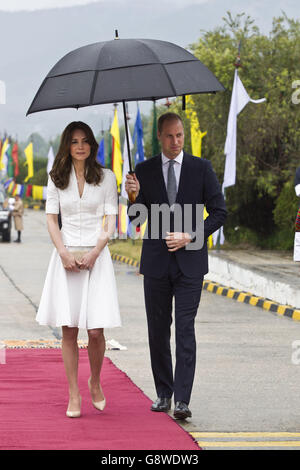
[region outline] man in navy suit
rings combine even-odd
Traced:
[[[138,164],[135,169],[135,175],[126,175],[126,192],[136,191],[137,196],[134,204],[129,204],[128,214],[133,223],[141,223],[148,217],[147,236],[143,241],[140,269],[140,273],[144,275],[144,291],[152,371],[158,398],[151,406],[152,411],[170,411],[172,394],[175,400],[174,419],[184,419],[192,416],[189,406],[194,377],[196,358],[196,345],[194,323],[199,304],[204,276],[208,271],[207,237],[224,224],[227,213],[220,185],[209,160],[190,155],[183,151],[184,139],[183,123],[179,115],[167,112],[158,119],[158,137],[162,150],[160,154]],[[175,297],[176,363],[173,377],[172,359],[170,344],[170,329],[172,321],[172,303]],[[199,223],[199,210],[204,204],[209,215],[203,223],[203,217]],[[169,207],[169,213],[162,211],[157,219],[157,212],[151,210],[155,207]],[[199,234],[199,227],[203,229],[203,242],[200,247],[196,239]],[[163,217],[169,216],[170,229],[165,231]],[[178,220],[182,222],[182,229],[178,231]],[[185,229],[187,219],[189,228]],[[156,237],[151,236],[155,231]],[[174,215],[179,213],[179,218]]]

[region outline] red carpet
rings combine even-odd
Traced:
[[[198,446],[189,435],[170,417],[163,413],[154,413],[149,410],[151,402],[134,383],[107,358],[105,358],[101,375],[103,390],[107,399],[107,406],[103,412],[99,412],[92,406],[87,384],[89,369],[87,350],[82,348],[79,352],[79,384],[82,397],[82,417],[72,420],[64,415],[67,407],[68,389],[60,349],[6,349],[6,364],[0,364],[0,449],[8,449],[76,450],[199,450]]]

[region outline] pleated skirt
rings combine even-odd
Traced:
[[[36,321],[41,325],[46,325],[54,327],[67,326],[87,329],[102,328],[112,328],[121,326],[121,322],[115,277],[113,265],[108,247],[105,246],[95,263],[92,270],[82,270],[79,272],[72,272],[68,271],[64,268],[60,257],[55,247],[54,249],[49,264],[38,310],[36,317]],[[81,250],[84,247],[76,247]]]

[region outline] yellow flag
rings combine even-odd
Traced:
[[[32,188],[32,195],[33,199],[38,200],[42,200],[43,198],[43,186],[33,185]]]
[[[201,131],[196,111],[192,107],[194,104],[191,94],[186,99],[187,104],[191,106],[186,109],[186,116],[190,119],[191,133],[191,140],[192,154],[197,157],[201,158],[202,154],[202,141],[203,137],[207,134],[207,131],[201,133]],[[211,234],[208,239],[208,248],[213,248],[213,240]],[[207,218],[208,214],[204,206],[204,220]]]
[[[15,182],[13,180],[9,185],[7,189],[8,192],[11,192],[13,190]]]
[[[31,141],[26,148],[25,147],[24,151],[26,158],[26,162],[23,164],[28,166],[28,174],[26,178],[25,177],[24,182],[26,182],[34,175],[33,162],[33,145]]]
[[[4,168],[3,158],[6,151],[9,143],[8,138],[6,138],[3,144],[1,149],[0,160],[0,170],[3,170]]]
[[[126,235],[128,226],[127,220],[128,222],[127,215],[127,205],[123,204],[120,204],[120,209],[119,213],[120,221],[120,225],[121,233]]]
[[[114,139],[113,148],[113,155],[112,170],[114,171],[116,178],[117,184],[119,189],[122,182],[122,157],[120,139],[119,127],[118,122],[117,109],[115,109],[113,122],[111,128],[110,133]]]
[[[192,154],[196,156],[201,158],[202,146],[202,141],[203,137],[207,134],[207,131],[203,132],[201,132],[199,122],[198,120],[196,111],[192,108],[194,104],[192,97],[189,94],[186,101],[189,106],[190,104],[190,107],[186,109],[186,114],[189,119],[190,119],[191,127],[191,138]]]

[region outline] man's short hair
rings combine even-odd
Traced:
[[[169,121],[179,121],[183,124],[182,118],[177,114],[172,112],[168,112],[163,114],[159,117],[157,125],[158,131],[160,134],[162,131],[164,122]]]

